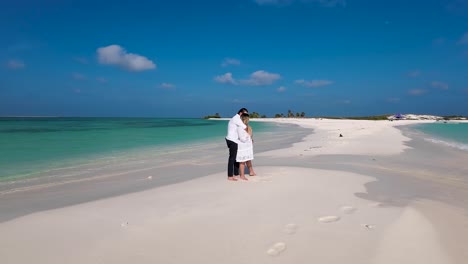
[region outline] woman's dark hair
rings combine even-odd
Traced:
[[[243,117],[249,117],[249,114],[248,113],[244,113],[240,116]]]
[[[241,115],[245,113],[248,113],[248,110],[245,108],[241,108],[238,112],[239,115]]]

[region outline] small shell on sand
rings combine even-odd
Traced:
[[[339,209],[343,212],[347,214],[351,214],[355,212],[357,209],[357,208],[350,206],[343,206]]]
[[[275,243],[272,247],[268,249],[266,253],[271,256],[277,256],[283,252],[285,249],[286,251],[286,244],[283,242],[277,242],[279,243]]]
[[[340,217],[338,216],[323,216],[325,217],[320,217],[318,220],[319,222],[324,223],[328,223],[335,222],[340,220]]]

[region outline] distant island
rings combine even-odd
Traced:
[[[305,116],[305,112],[301,112],[301,113],[298,112],[294,114],[294,112],[290,110],[289,109],[287,115],[282,114],[284,113],[276,114],[275,114],[274,118],[282,118],[286,117],[291,118],[291,117],[304,118]],[[250,118],[269,118],[264,114],[260,114],[256,112],[253,112],[249,114],[250,116]],[[220,113],[216,113],[216,114],[203,117],[204,119],[219,118],[223,118],[218,114]]]
[[[280,113],[273,116],[273,118],[312,118],[335,119],[342,119],[365,120],[387,120],[391,121],[400,120],[435,120],[439,121],[446,120],[468,120],[468,117],[455,115],[447,116],[424,115],[410,114],[392,114],[369,116],[350,116],[346,117],[326,116],[306,116],[305,112],[295,112],[288,110],[287,114]],[[269,118],[264,114],[260,114],[256,112],[252,112],[250,115],[251,118]],[[218,112],[213,115],[204,116],[203,119],[222,118]]]

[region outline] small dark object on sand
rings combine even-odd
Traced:
[[[339,137],[343,137],[342,133],[341,135],[340,133]]]

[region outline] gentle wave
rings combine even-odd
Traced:
[[[412,126],[420,135],[424,140],[436,144],[458,149],[464,151],[468,151],[468,123],[452,122],[441,123],[440,121],[436,123],[422,124]]]
[[[467,151],[468,151],[468,144],[465,144],[457,142],[450,141],[433,138],[424,138],[424,140],[437,144],[440,144],[446,146],[452,147],[460,150]]]

